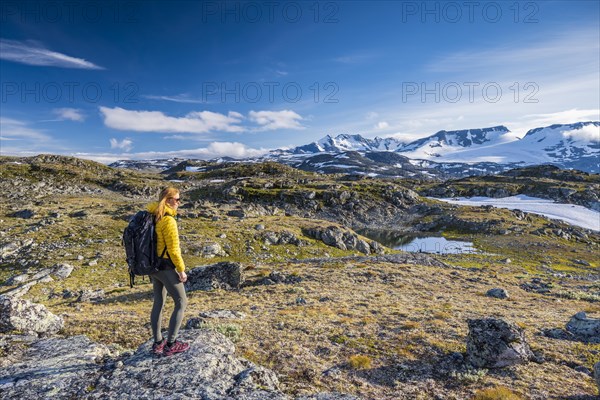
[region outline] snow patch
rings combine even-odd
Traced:
[[[552,219],[557,219],[579,227],[596,231],[600,231],[600,213],[578,205],[560,203],[556,203],[550,200],[532,197],[523,195],[501,198],[476,197],[466,198],[442,198],[436,199],[446,202],[459,205],[480,206],[489,205],[500,208],[504,208],[513,210],[518,209],[522,211],[545,216]]]

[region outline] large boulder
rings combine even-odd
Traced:
[[[42,335],[55,333],[62,329],[64,323],[63,319],[51,313],[45,306],[12,296],[0,295],[0,332],[7,332],[15,330],[27,333],[33,333]]]
[[[579,312],[574,315],[566,325],[566,330],[581,338],[597,341],[600,341],[600,319],[588,318],[585,312]]]
[[[242,269],[240,263],[221,262],[212,265],[197,267],[187,272],[188,280],[185,284],[186,291],[202,290],[206,291],[216,289],[223,289],[230,290],[239,289],[242,282]]]
[[[94,343],[84,336],[64,338],[43,339],[33,343],[26,352],[18,363],[0,369],[0,391],[2,399],[25,399],[48,398],[66,399],[73,398],[84,398],[88,388],[93,387],[94,381],[100,374],[102,365],[97,363],[106,355],[110,353],[106,346]]]
[[[488,318],[490,319],[468,319],[469,332],[467,339],[467,361],[476,368],[500,368],[525,363],[535,358],[525,338],[523,330],[517,326],[500,319]]]

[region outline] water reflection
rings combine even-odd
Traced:
[[[478,253],[479,251],[474,247],[472,242],[447,239],[441,236],[422,236],[408,235],[402,232],[392,231],[386,231],[367,229],[356,231],[366,237],[375,240],[384,245],[391,248],[408,252],[416,252],[442,254],[451,254]]]

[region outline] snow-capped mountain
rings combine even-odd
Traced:
[[[446,151],[435,156],[428,156],[422,152],[401,152],[411,158],[427,159],[438,162],[461,162],[465,163],[484,162],[493,162],[502,164],[519,162],[530,165],[534,164],[551,163],[564,168],[574,168],[589,172],[599,172],[600,142],[600,122],[581,122],[573,124],[560,124],[529,130],[523,138],[506,141],[501,138],[495,141],[486,142],[481,145],[453,149],[453,151]]]
[[[488,128],[451,131],[442,130],[429,137],[419,139],[404,146],[399,151],[409,158],[418,159],[433,159],[462,150],[466,148],[475,149],[483,145],[488,146],[506,142],[515,139],[514,135],[511,135],[509,129],[504,126],[497,126]]]
[[[173,158],[169,159],[140,160],[119,160],[108,165],[111,167],[118,168],[124,168],[150,172],[159,172],[177,165],[186,160],[179,158]]]
[[[381,138],[377,137],[373,139],[368,139],[363,137],[359,134],[351,135],[345,134],[341,134],[334,137],[328,135],[318,141],[305,145],[296,147],[286,152],[296,154],[305,154],[325,152],[365,151],[396,151],[402,146],[401,142],[393,138]]]
[[[405,144],[394,138],[365,138],[358,134],[341,134],[334,137],[329,135],[315,142],[290,149],[277,149],[264,156],[244,160],[222,159],[211,162],[250,162],[275,161],[307,170],[328,173],[344,173],[385,176],[421,177],[434,176],[442,178],[492,174],[527,165],[552,164],[562,168],[570,168],[593,173],[600,173],[600,121],[553,125],[529,130],[523,138],[518,138],[504,126],[454,131],[441,131],[427,137]],[[165,170],[175,166],[181,170],[193,169],[196,165],[174,159],[166,160],[124,161],[111,164],[112,166],[148,170]]]
[[[534,164],[551,163],[564,168],[574,168],[589,172],[599,172],[600,142],[600,122],[580,122],[572,124],[559,124],[530,130],[523,138],[519,139],[504,126],[454,131],[440,131],[430,136],[405,144],[393,138],[380,138],[368,139],[358,135],[340,135],[333,137],[329,135],[316,142],[288,150],[281,150],[273,155],[308,155],[322,153],[338,153],[352,151],[364,152],[375,151],[393,151],[413,160],[426,160],[438,163],[457,163],[476,164],[485,163],[530,165]]]

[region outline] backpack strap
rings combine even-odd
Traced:
[[[164,258],[163,257],[165,254],[166,253],[168,258],[170,259],[170,256],[167,250],[167,246],[165,244],[165,247],[162,253],[161,254],[160,258]]]
[[[171,260],[170,257],[170,256],[167,250],[166,241],[165,242],[165,247],[162,253],[161,254],[160,258],[163,258],[164,254],[166,253],[169,260]],[[176,221],[175,217],[171,215],[166,215],[163,217],[170,217],[174,219]]]

